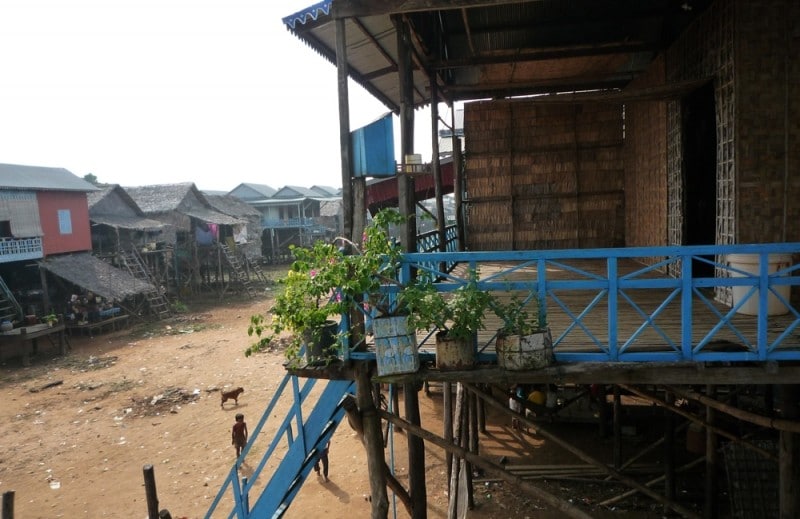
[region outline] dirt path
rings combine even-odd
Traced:
[[[229,438],[235,412],[242,412],[251,427],[258,421],[285,373],[282,352],[263,353],[246,358],[243,353],[250,340],[245,331],[251,314],[266,309],[266,301],[250,302],[237,300],[204,305],[190,303],[190,312],[164,324],[135,326],[128,330],[87,338],[73,337],[71,354],[63,358],[45,350],[28,368],[12,361],[0,368],[0,492],[15,491],[15,509],[17,518],[116,518],[147,517],[142,468],[149,463],[154,466],[160,507],[169,509],[174,518],[203,518],[234,460],[235,452]],[[325,515],[335,518],[369,517],[367,461],[359,440],[345,422],[334,434],[330,454],[330,480],[326,483],[312,476],[307,480],[285,517],[304,518]],[[469,517],[558,517],[508,486],[492,481],[476,483],[476,507]],[[446,505],[444,453],[431,445],[427,448],[428,518],[445,518]],[[484,452],[501,457],[541,449],[544,443],[529,437],[521,448],[504,423],[490,424],[490,436],[481,439]],[[440,424],[441,394],[420,397],[422,424]],[[395,464],[400,481],[406,484],[405,436],[395,434]],[[220,390],[239,386],[246,388],[236,407],[230,402],[220,409]],[[277,417],[285,416],[286,408],[274,411]],[[398,503],[398,517],[408,517]]]

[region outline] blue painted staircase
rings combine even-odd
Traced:
[[[292,375],[286,374],[258,423],[252,430],[248,443],[223,483],[205,518],[222,517],[243,519],[252,518],[278,518],[283,515],[314,466],[318,453],[330,439],[345,414],[342,404],[345,395],[354,390],[354,382],[316,379],[301,379]],[[291,404],[289,412],[275,429],[269,419],[278,404],[291,398]],[[260,462],[254,468],[245,463],[248,458],[253,459],[256,452]],[[266,448],[260,438],[263,432],[264,436],[274,435]],[[257,496],[251,508],[250,496]],[[268,480],[261,480],[262,471]],[[240,481],[240,471],[243,475]]]

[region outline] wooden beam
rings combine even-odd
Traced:
[[[551,60],[579,57],[584,57],[650,51],[654,50],[651,46],[641,43],[620,42],[611,44],[583,45],[553,49],[539,50],[516,53],[485,55],[462,58],[455,58],[430,61],[429,66],[434,69],[441,70],[463,68],[484,65],[494,65]],[[470,33],[466,35],[469,44],[472,45]]]
[[[676,414],[678,414],[713,431],[720,436],[723,436],[731,441],[760,454],[764,457],[777,462],[777,457],[773,454],[753,444],[742,439],[734,434],[730,433],[715,426],[687,411],[679,407],[673,405],[641,389],[625,385],[621,385],[625,390],[653,403],[666,408]]]
[[[382,0],[378,2],[367,0],[338,0],[333,2],[331,11],[333,18],[374,16],[428,11],[466,9],[480,7],[494,7],[509,4],[516,4],[542,0]]]
[[[590,515],[571,504],[527,481],[506,471],[502,466],[458,446],[422,428],[385,411],[379,410],[381,417],[401,427],[410,434],[417,436],[439,447],[457,457],[465,458],[474,465],[481,468],[497,478],[517,486],[517,487],[552,506],[556,511],[563,512],[564,516],[581,519],[591,519]]]
[[[680,504],[661,495],[635,480],[621,473],[563,439],[560,435],[551,432],[520,414],[518,419],[538,435],[566,450],[583,461],[596,467],[617,480],[646,495],[659,503],[672,509],[685,517],[700,519],[698,515]],[[507,405],[473,385],[467,384],[467,388],[481,397],[487,404],[504,413],[509,413]]]
[[[784,419],[768,417],[764,416],[737,408],[731,405],[720,402],[713,398],[698,393],[689,389],[685,390],[678,388],[668,387],[669,391],[673,392],[681,397],[697,401],[704,405],[720,411],[732,416],[740,420],[748,422],[764,427],[789,432],[800,433],[800,421],[793,419]]]
[[[796,383],[800,378],[800,366],[776,363],[732,365],[679,362],[681,363],[586,362],[558,365],[532,371],[509,371],[496,366],[484,367],[480,366],[468,371],[439,371],[432,369],[422,369],[416,373],[392,375],[376,378],[379,382],[402,383],[413,381],[492,383],[500,385],[553,383],[594,384],[674,384],[683,385],[730,384],[735,385],[746,384],[763,385]]]

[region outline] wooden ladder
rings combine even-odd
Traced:
[[[153,286],[155,290],[149,290],[145,295],[150,311],[157,319],[161,320],[171,316],[172,313],[168,301],[166,297],[159,288],[154,278],[145,265],[136,248],[128,250],[121,250],[120,255],[125,266],[132,276]]]
[[[0,321],[8,321],[12,322],[18,319],[21,320],[23,317],[23,310],[2,278],[0,276]]]
[[[259,280],[261,282],[266,286],[268,282],[266,275],[263,271],[260,264],[256,261],[249,259],[245,254],[241,254],[242,262],[246,268],[248,275],[252,272],[252,277]]]
[[[219,243],[219,246],[227,262],[230,266],[237,280],[247,292],[248,296],[252,298],[256,295],[249,276],[243,267],[242,263],[236,255],[226,243]]]

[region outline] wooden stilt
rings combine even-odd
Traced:
[[[477,401],[478,424],[479,432],[486,434],[486,420],[485,409],[484,405],[483,400],[478,398]]]
[[[411,519],[427,519],[427,501],[425,477],[425,450],[424,443],[420,437],[407,435],[409,468],[409,494],[413,503],[413,507]],[[420,426],[420,416],[418,396],[419,392],[416,383],[404,384],[404,404],[406,420]]]
[[[568,442],[559,435],[551,432],[525,417],[520,416],[520,421],[533,430],[536,434],[557,445],[584,461],[591,464],[621,482],[639,491],[658,502],[689,518],[700,518],[697,514],[676,502],[664,496],[653,491],[637,481],[623,474]],[[480,390],[471,384],[466,384],[469,390],[477,393],[486,403],[502,413],[511,413],[506,402],[501,402],[491,395]]]
[[[609,408],[606,396],[605,387],[601,387],[599,391],[598,398],[599,409],[598,418],[598,436],[601,438],[608,438],[608,430]]]
[[[613,462],[615,469],[620,470],[622,456],[621,431],[622,411],[620,389],[618,385],[614,385],[613,390]]]
[[[5,491],[2,496],[2,519],[14,519],[14,499],[15,491]]]
[[[667,499],[674,500],[675,494],[675,475],[674,452],[675,448],[674,443],[674,419],[673,414],[669,409],[665,409],[664,412],[664,475],[664,494]],[[674,395],[669,392],[665,392],[665,401],[670,408],[674,400]]]
[[[445,382],[442,384],[443,394],[443,436],[446,441],[451,442],[453,441],[453,409],[452,388],[450,382]],[[447,482],[450,481],[452,473],[452,455],[450,451],[446,451]]]
[[[148,519],[158,519],[158,500],[153,466],[149,464],[143,467],[143,471],[147,506],[148,512]]]
[[[457,505],[460,499],[459,490],[460,469],[462,459],[452,455],[452,467],[450,473],[449,486],[448,519],[457,519],[458,506]],[[460,449],[465,451],[461,442],[464,435],[463,427],[465,422],[462,418],[465,410],[464,398],[465,392],[462,384],[458,384],[455,405],[455,410],[453,419],[455,427],[453,434],[454,438],[454,444],[459,446]]]
[[[786,519],[800,517],[800,434],[788,431],[781,431],[779,437],[779,487],[780,519]],[[780,403],[783,417],[792,420],[800,417],[800,409],[798,405],[798,397],[800,397],[800,386],[796,385],[780,385],[781,399]]]
[[[717,436],[712,428],[706,428],[706,437],[705,456],[706,464],[705,477],[705,492],[704,515],[705,519],[714,519],[718,516],[716,504],[717,487],[716,483],[717,463],[718,458],[717,451]],[[713,425],[715,420],[715,410],[710,407],[706,407],[706,422]],[[708,385],[706,389],[706,394],[711,398],[715,398],[716,394],[716,388],[712,385]]]
[[[469,391],[468,396],[469,410],[467,418],[468,428],[467,426],[468,434],[466,438],[466,448],[474,454],[478,454],[477,419],[477,396],[473,393]],[[473,467],[471,463],[467,461],[466,468],[467,492],[468,492],[467,501],[468,509],[472,510],[475,506],[472,479],[473,481]]]
[[[380,419],[375,406],[367,363],[361,363],[356,368],[356,396],[363,433],[364,446],[366,450],[371,492],[371,519],[385,519],[388,515],[388,498],[384,473],[385,458],[383,448],[383,441],[381,432]]]

